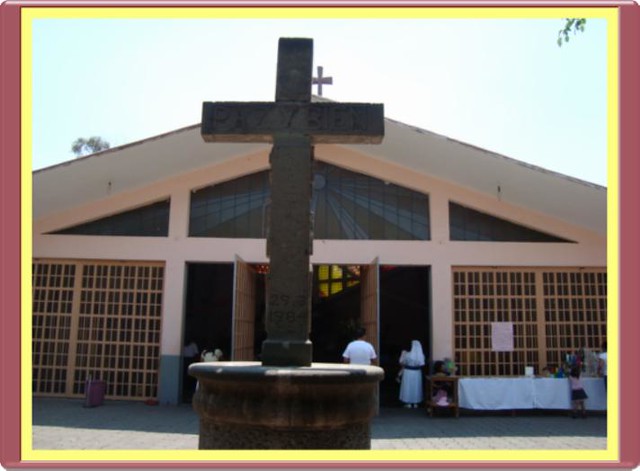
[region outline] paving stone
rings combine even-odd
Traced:
[[[606,415],[599,414],[584,420],[574,420],[565,416],[539,414],[511,416],[499,415],[468,416],[463,413],[459,418],[446,417],[430,418],[421,410],[383,409],[372,421],[372,450],[440,450],[519,449],[606,449]],[[198,446],[198,417],[190,405],[168,406],[150,406],[137,402],[107,400],[104,406],[88,409],[82,407],[84,401],[69,399],[37,398],[33,400],[33,449],[143,449],[196,450]]]

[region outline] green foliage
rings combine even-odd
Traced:
[[[98,136],[94,136],[87,139],[83,138],[79,138],[74,141],[71,149],[74,154],[78,157],[86,155],[105,150],[110,148],[110,144]]]
[[[586,22],[586,18],[566,18],[564,28],[559,31],[558,34],[557,44],[561,47],[563,43],[565,43],[569,41],[571,30],[574,34],[578,32],[584,32]]]

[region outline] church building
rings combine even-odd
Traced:
[[[365,326],[386,374],[382,392],[398,387],[391,385],[401,351],[420,339],[430,362],[450,357],[464,376],[521,376],[529,365],[538,373],[546,366],[558,366],[568,354],[582,348],[598,350],[607,336],[607,188],[553,172],[386,118],[382,145],[316,144],[311,205],[313,224],[311,337],[314,362],[342,362],[342,351],[359,325]],[[32,272],[33,394],[82,398],[87,377],[105,380],[107,398],[178,403],[189,398],[192,386],[184,371],[183,346],[195,341],[200,351],[221,349],[225,360],[259,360],[264,327],[269,265],[266,249],[270,194],[268,145],[256,143],[204,143],[198,124],[33,172],[33,265]]]

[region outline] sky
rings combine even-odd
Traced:
[[[600,185],[607,185],[607,75],[606,19],[589,18],[585,29],[560,48],[556,42],[563,18],[546,19],[176,19],[33,19],[33,55],[33,169],[39,169],[74,159],[70,144],[79,137],[100,136],[115,147],[199,123],[203,101],[274,101],[278,41],[279,37],[305,37],[314,39],[314,76],[318,65],[333,79],[333,85],[323,85],[323,97],[340,102],[384,103],[386,117],[534,165]]]

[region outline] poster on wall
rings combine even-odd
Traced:
[[[513,338],[513,323],[509,322],[491,322],[492,330],[491,334],[492,344],[492,351],[505,352],[513,351],[514,347]]]

